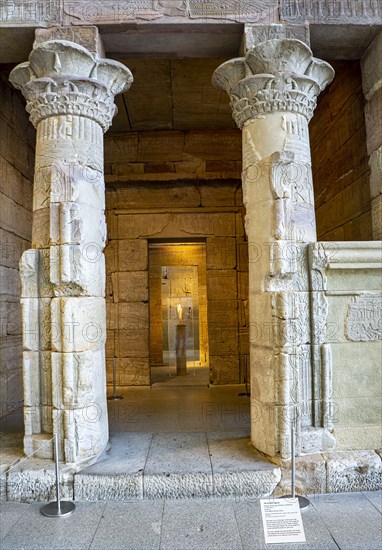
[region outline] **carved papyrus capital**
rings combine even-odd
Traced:
[[[258,44],[252,49],[248,51],[245,57],[232,59],[219,66],[214,73],[213,78],[214,86],[225,91],[229,94],[234,118],[239,128],[242,128],[245,122],[269,112],[284,111],[300,113],[310,120],[316,105],[316,99],[319,94],[332,80],[335,72],[329,64],[314,57],[309,47],[301,41],[293,39],[272,39]]]
[[[86,49],[78,44],[62,40],[53,40],[42,43],[31,52],[28,62],[22,63],[13,69],[9,77],[12,84],[22,92],[27,101],[27,110],[30,114],[30,119],[36,128],[40,121],[51,116],[64,115],[78,115],[94,120],[106,131],[110,125],[116,110],[114,103],[114,95],[126,91],[130,86],[133,80],[130,70],[120,63],[113,60],[96,58]]]

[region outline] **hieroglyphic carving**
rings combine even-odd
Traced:
[[[357,23],[355,24],[365,23],[380,22],[382,14],[381,3],[377,0],[281,0],[281,16],[283,20],[294,22],[307,21],[333,23]]]
[[[345,326],[345,334],[348,339],[354,341],[365,341],[382,340],[382,296],[375,294],[367,294],[369,295],[356,296],[350,306],[349,305]]]
[[[243,47],[247,50],[253,48],[256,44],[272,39],[280,39],[284,38],[300,40],[308,45],[310,44],[309,30],[309,26],[305,24],[298,25],[274,24],[268,24],[256,25],[246,24],[244,31],[244,42]]]
[[[0,22],[5,23],[9,22],[10,23],[39,23],[40,25],[44,23],[54,24],[54,23],[58,24],[62,21],[63,9],[63,0],[0,0]]]
[[[146,21],[169,18],[201,19],[202,20],[211,19],[223,21],[229,20],[241,22],[257,22],[266,18],[273,20],[272,15],[277,9],[277,3],[273,0],[137,0],[133,2],[109,0],[95,0],[87,2],[79,0],[65,1],[65,15],[71,19],[94,23],[109,22],[120,23],[134,21]]]

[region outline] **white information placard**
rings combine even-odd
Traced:
[[[288,498],[284,499],[278,499],[268,500],[264,499],[260,500],[265,540],[266,544],[275,543],[285,543],[304,542],[306,541],[298,499]]]

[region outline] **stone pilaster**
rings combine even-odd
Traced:
[[[381,123],[382,115],[382,33],[380,33],[371,44],[365,53],[361,61],[363,87],[365,99],[365,116],[367,139],[367,148],[369,157],[370,175],[370,183],[372,226],[374,240],[382,240],[382,127]]]
[[[294,404],[298,406],[298,430],[314,426],[312,405],[313,385],[311,347],[309,283],[307,264],[307,244],[316,241],[316,234],[308,123],[314,111],[317,96],[333,78],[334,72],[330,65],[313,57],[309,47],[299,40],[289,39],[272,39],[258,44],[249,50],[244,57],[231,60],[221,65],[214,73],[213,82],[215,86],[226,91],[230,96],[234,120],[243,132],[243,193],[246,210],[246,229],[249,251],[250,356],[251,366],[251,436],[254,446],[266,454],[287,457],[290,452],[290,421]]]
[[[120,63],[96,57],[82,46],[65,40],[51,40],[37,45],[31,53],[28,62],[20,64],[11,72],[10,80],[24,95],[31,121],[37,129],[35,174],[33,196],[33,214],[32,249],[25,252],[20,262],[22,278],[24,403],[25,433],[24,448],[27,455],[35,451],[35,456],[52,458],[51,444],[44,444],[58,430],[62,444],[61,457],[65,462],[79,464],[94,460],[104,449],[108,440],[108,428],[104,345],[106,337],[105,308],[105,264],[103,252],[106,237],[103,165],[103,133],[108,129],[115,113],[114,96],[128,88],[133,80],[130,71]]]

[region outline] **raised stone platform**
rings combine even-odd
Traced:
[[[272,494],[281,478],[281,473],[278,467],[264,460],[251,446],[247,431],[203,433],[117,433],[111,435],[109,447],[98,462],[76,473],[67,466],[61,466],[63,497],[83,501],[124,501],[128,500],[226,497],[236,497],[243,496],[255,499]],[[3,493],[3,499],[18,501],[30,501],[54,499],[54,464],[48,460],[22,460],[9,471]],[[7,453],[8,460],[12,458],[12,453]]]
[[[289,461],[268,462],[251,447],[247,430],[238,430],[229,432],[157,433],[115,433],[111,435],[109,446],[97,463],[78,471],[66,465],[60,465],[62,498],[79,501],[130,501],[139,500],[230,497],[237,498],[256,499],[271,495],[290,494],[290,480]],[[298,493],[336,493],[344,491],[377,490],[382,488],[382,472],[381,450],[317,453],[296,458],[296,484]],[[25,458],[22,452],[22,434],[1,434],[1,500],[25,502],[55,500],[54,462],[48,460]]]

